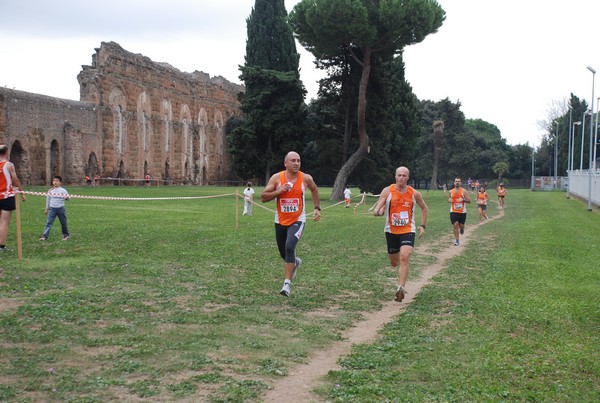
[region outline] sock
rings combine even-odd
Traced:
[[[284,285],[286,284],[291,285],[291,280],[287,279],[284,280]]]

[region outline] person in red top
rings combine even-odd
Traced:
[[[464,228],[467,214],[466,203],[471,203],[471,201],[467,191],[461,186],[461,179],[457,177],[454,181],[454,187],[450,192],[450,196],[448,201],[451,205],[450,210],[450,220],[453,226],[453,231],[455,239],[454,246],[460,245],[459,234],[464,234]]]
[[[313,220],[317,222],[320,218],[320,205],[318,189],[311,175],[300,171],[301,161],[298,152],[290,151],[285,157],[284,162],[285,170],[275,174],[270,178],[261,195],[261,199],[263,203],[276,199],[275,228],[276,241],[280,255],[284,260],[285,277],[283,286],[280,292],[281,295],[288,297],[291,291],[291,283],[303,261],[295,254],[296,246],[302,234],[306,220],[305,201],[305,193],[306,189],[310,190],[314,205]]]
[[[6,145],[0,145],[0,252],[6,251],[6,244],[12,211],[16,209],[15,191],[21,190],[21,184],[16,174],[14,165],[8,160],[9,154],[9,147]],[[21,193],[21,200],[26,201],[25,195]]]
[[[483,224],[483,219],[488,220],[487,209],[487,201],[490,200],[490,197],[485,190],[486,189],[481,185],[477,194],[477,201],[476,199],[478,209],[479,217],[479,224]]]
[[[408,185],[409,171],[407,167],[398,167],[395,176],[396,182],[383,190],[374,209],[374,216],[386,215],[384,228],[389,258],[391,266],[398,271],[398,285],[395,295],[395,301],[401,302],[405,295],[405,287],[409,271],[409,260],[414,248],[416,231],[414,215],[415,203],[421,208],[421,223],[419,227],[419,240],[423,235],[425,231],[428,213],[428,208],[420,192]]]

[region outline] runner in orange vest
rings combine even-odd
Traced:
[[[466,203],[470,203],[471,201],[467,191],[461,186],[461,179],[457,177],[454,181],[454,187],[450,192],[450,196],[448,201],[451,205],[450,210],[450,220],[453,226],[453,231],[455,239],[454,244],[457,247],[460,243],[460,234],[464,234],[464,228],[467,214]]]
[[[504,208],[504,201],[506,193],[507,192],[502,183],[500,183],[496,190],[497,192],[499,207],[500,208]]]
[[[483,224],[483,219],[488,220],[487,209],[487,201],[490,200],[490,197],[485,190],[486,189],[482,186],[481,186],[477,194],[477,202],[479,217],[479,224]]]
[[[280,255],[284,260],[285,277],[283,286],[280,292],[281,295],[288,297],[291,291],[291,283],[298,269],[302,263],[302,259],[296,256],[296,246],[302,234],[306,220],[305,201],[305,190],[310,190],[314,205],[313,220],[319,221],[321,208],[319,198],[318,189],[311,175],[300,171],[301,161],[299,154],[291,150],[285,157],[284,162],[285,170],[275,174],[270,178],[261,195],[261,199],[263,203],[276,199],[275,232],[277,244]]]
[[[21,184],[16,174],[15,167],[8,159],[9,155],[9,147],[6,145],[0,145],[0,253],[6,251],[6,243],[8,236],[9,227],[12,211],[16,209],[15,191],[22,190]],[[25,195],[21,192],[21,200],[26,201]]]
[[[408,185],[409,171],[407,167],[400,167],[396,169],[395,178],[396,182],[385,188],[381,193],[374,209],[374,216],[386,216],[384,229],[390,263],[393,268],[398,270],[398,285],[395,295],[395,301],[402,302],[406,292],[405,287],[409,271],[409,260],[414,248],[416,231],[414,213],[415,203],[421,208],[421,223],[419,227],[419,239],[423,236],[426,227],[428,208],[420,192]]]

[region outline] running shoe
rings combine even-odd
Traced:
[[[286,297],[289,297],[291,290],[291,288],[289,283],[284,283],[284,284],[280,292],[280,294]]]
[[[453,244],[455,246],[459,246],[459,240],[455,240]]]

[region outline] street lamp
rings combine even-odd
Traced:
[[[573,123],[573,127],[572,134],[573,138],[572,143],[572,147],[570,165],[570,169],[573,170],[574,166],[574,156],[575,148],[574,144],[576,136],[575,127],[575,126],[583,124],[582,123],[582,121],[578,121]]]
[[[567,174],[568,176],[568,171],[571,169],[570,164],[571,153],[572,145],[572,140],[571,142],[573,129],[572,120],[572,111],[573,113],[571,106],[569,106],[569,121],[568,130],[569,128],[568,137],[568,143],[567,164]]]
[[[532,147],[532,153],[531,160],[532,164],[531,183],[531,189],[529,190],[533,191],[534,189],[535,171],[535,149],[536,148]]]
[[[583,151],[584,147],[585,129],[585,120],[586,116],[590,115],[591,111],[587,110],[583,113],[582,120],[582,134],[581,139],[580,160],[580,171],[583,170]]]
[[[575,139],[575,126],[581,124],[581,121],[576,121],[578,122],[573,122],[572,126],[572,130],[571,133],[572,133],[569,138],[569,148],[567,165],[568,167],[568,175],[572,174],[573,166],[574,143]],[[567,188],[567,196],[566,194],[567,199],[570,199],[570,176],[569,176],[569,180]],[[572,139],[571,141],[571,136],[572,134]]]
[[[593,157],[592,146],[594,127],[594,117],[593,113],[594,107],[594,96],[595,78],[596,70],[589,66],[587,68],[593,75],[592,86],[591,109],[591,117],[590,136],[589,143],[590,141],[589,155],[588,184],[588,211],[592,211],[592,159]]]
[[[597,159],[596,154],[598,142],[598,113],[600,110],[600,101],[600,97],[598,97],[597,100],[596,122],[596,123],[594,127],[594,134],[593,161],[594,171],[596,171],[596,163]]]
[[[558,161],[557,157],[558,147],[558,121],[555,120],[554,122],[556,125],[556,129],[554,149],[554,189],[556,189],[558,184],[557,179],[557,173]]]

